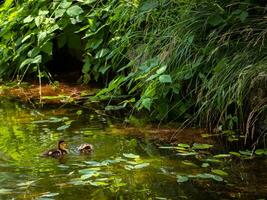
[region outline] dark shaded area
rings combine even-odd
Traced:
[[[62,48],[58,48],[57,45],[52,45],[54,46],[52,60],[47,63],[46,65],[48,70],[55,80],[62,82],[75,83],[77,83],[80,78],[81,78],[82,74],[82,70],[83,62],[79,59],[78,59],[75,51],[71,49],[66,45]]]

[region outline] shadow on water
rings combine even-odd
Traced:
[[[176,150],[168,149],[161,149],[147,140],[128,135],[110,134],[112,127],[110,120],[104,117],[88,111],[77,111],[77,108],[57,109],[50,108],[35,110],[13,101],[1,99],[0,104],[0,199],[44,199],[48,200],[55,199],[199,199],[250,199],[261,198],[267,195],[267,179],[265,167],[267,163],[267,159],[245,160],[224,158],[217,162],[209,162],[199,157],[187,157],[177,156]],[[70,153],[61,159],[51,159],[40,156],[43,151],[55,146],[58,140],[64,138],[69,145]],[[94,151],[89,155],[79,155],[75,147],[84,142],[88,142],[94,144]],[[216,173],[221,174],[223,178],[210,174],[213,169],[222,169]]]

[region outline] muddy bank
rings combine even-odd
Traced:
[[[40,103],[45,104],[55,104],[70,103],[81,100],[86,97],[94,95],[98,89],[95,87],[91,87],[87,85],[78,85],[63,83],[58,83],[53,84],[45,84],[41,85],[34,83],[27,83],[8,85],[0,85],[0,97],[11,97],[16,98],[24,102]]]

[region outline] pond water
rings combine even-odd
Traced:
[[[207,145],[192,145],[181,144],[179,148],[174,148],[164,145],[160,148],[147,139],[123,134],[112,134],[115,121],[90,111],[77,108],[57,108],[35,109],[11,100],[1,99],[0,104],[0,199],[44,199],[48,200],[57,199],[121,199],[225,199],[264,199],[267,195],[267,160],[263,158],[253,159],[240,157],[240,153],[220,154]],[[58,139],[64,139],[69,145],[70,153],[61,159],[45,158],[41,156],[42,152],[56,146]],[[89,155],[79,155],[76,150],[76,146],[87,141],[94,145],[94,151]],[[217,156],[212,154],[209,152],[216,152]]]

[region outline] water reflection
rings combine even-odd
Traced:
[[[262,167],[255,176],[250,173],[251,167],[247,162],[242,165],[238,162],[225,163],[219,164],[230,168],[233,180],[227,180],[221,183],[208,180],[194,180],[181,184],[177,183],[176,174],[198,174],[204,170],[197,161],[178,157],[171,151],[163,152],[148,141],[129,136],[110,134],[110,121],[97,114],[84,111],[82,115],[78,113],[76,108],[60,109],[51,108],[47,109],[33,110],[14,101],[0,100],[0,199],[121,199],[198,199],[249,198],[255,194],[258,190],[245,194],[244,191],[248,185],[240,184],[239,188],[235,185],[241,181],[240,176],[246,181],[253,177],[253,183],[257,182],[257,175],[261,176],[262,183],[264,183],[265,171]],[[41,156],[42,152],[55,146],[58,140],[63,138],[69,144],[71,153],[61,159],[45,158]],[[89,155],[79,155],[74,148],[85,141],[94,145],[94,151]],[[187,164],[195,161],[196,166]],[[260,197],[267,192],[261,191]]]

